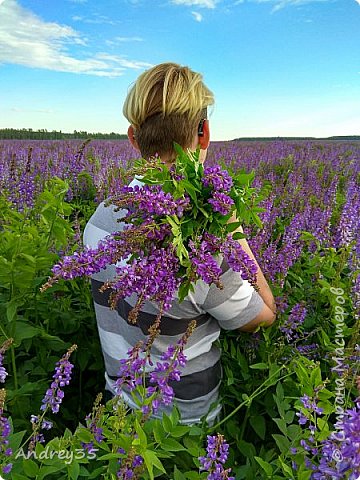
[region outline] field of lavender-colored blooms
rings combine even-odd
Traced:
[[[236,170],[255,171],[254,196],[265,188],[268,194],[261,202],[263,228],[252,224],[245,228],[249,243],[276,297],[278,316],[273,326],[253,334],[223,332],[221,339],[224,378],[222,388],[223,414],[215,428],[230,444],[228,463],[236,479],[358,479],[360,475],[359,331],[360,309],[360,142],[213,142],[208,152],[206,165],[221,163]],[[90,411],[97,392],[103,391],[103,364],[88,281],[61,282],[42,294],[39,290],[60,256],[80,248],[82,231],[98,203],[116,191],[126,180],[126,172],[137,155],[127,141],[50,141],[10,140],[0,142],[0,347],[0,379],[7,393],[0,395],[0,465],[6,478],[45,478],[40,468],[56,468],[48,478],[99,478],[88,473],[105,467],[99,462],[74,461],[79,467],[70,467],[63,462],[43,464],[38,461],[15,457],[26,431],[31,434],[30,415],[37,415],[57,361],[73,343],[79,345],[72,357],[74,365],[73,379],[66,389],[60,412],[52,416],[53,428],[44,432],[46,442],[50,441],[52,432],[60,437],[66,428],[74,430]],[[179,468],[188,461],[169,447],[164,462],[166,471],[179,472],[166,476],[155,464],[154,477],[181,479],[218,478],[191,475],[189,466]],[[177,443],[182,438],[185,450],[203,452],[197,439],[216,432],[203,426],[176,437]],[[12,425],[5,429],[5,419],[10,417]],[[101,451],[101,442],[93,441]]]

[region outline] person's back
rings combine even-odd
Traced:
[[[273,296],[261,272],[258,272],[259,293],[245,280],[218,257],[222,270],[221,281],[224,287],[221,291],[214,285],[209,286],[200,280],[196,283],[194,292],[189,294],[181,304],[175,299],[172,306],[161,319],[160,335],[156,338],[152,348],[152,356],[155,363],[171,344],[175,344],[185,332],[191,320],[196,319],[196,328],[185,347],[184,353],[187,358],[187,363],[182,372],[180,381],[171,383],[175,393],[175,401],[180,411],[183,423],[195,423],[208,413],[210,405],[218,400],[218,393],[221,376],[220,351],[214,344],[220,333],[220,329],[252,331],[261,323],[270,325],[275,318]],[[142,74],[130,91],[124,105],[124,114],[131,124],[128,130],[129,139],[135,148],[140,151],[142,158],[148,158],[158,155],[169,167],[176,157],[173,146],[175,142],[194,151],[199,145],[203,161],[210,141],[209,125],[206,116],[207,107],[213,103],[213,95],[203,83],[201,75],[178,65],[169,63],[159,65]],[[119,368],[119,359],[127,357],[127,351],[139,341],[145,339],[149,328],[155,320],[159,312],[155,303],[147,302],[142,306],[136,325],[128,323],[128,313],[137,301],[135,296],[119,300],[116,311],[109,308],[109,294],[98,291],[103,283],[115,277],[115,266],[110,266],[92,278],[92,289],[99,332],[106,368],[106,389],[114,396],[114,384]],[[84,243],[94,248],[100,239],[113,232],[121,230],[124,224],[117,221],[123,214],[101,204],[91,218],[84,232]],[[131,407],[136,408],[128,392],[124,388],[123,397]],[[208,416],[209,423],[216,417],[220,409],[219,404]],[[242,240],[242,247],[254,258],[246,242]],[[139,184],[135,179],[130,185]]]

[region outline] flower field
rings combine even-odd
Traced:
[[[102,401],[104,367],[88,278],[61,280],[44,291],[40,289],[62,257],[81,249],[83,229],[100,201],[117,194],[130,180],[128,172],[133,167],[136,154],[127,141],[0,141],[0,387],[0,471],[4,478],[23,479],[131,478],[188,480],[197,479],[294,479],[301,480],[360,479],[360,349],[359,345],[360,297],[360,142],[212,142],[205,166],[221,165],[234,171],[247,185],[247,208],[254,214],[242,220],[249,244],[276,298],[277,319],[269,329],[260,328],[256,333],[222,332],[219,342],[222,352],[223,381],[221,386],[222,412],[215,424],[181,425],[177,410],[159,420],[146,417],[126,409],[123,404]],[[187,345],[185,336],[183,342],[165,355],[163,361],[180,371]],[[136,373],[132,370],[140,350],[135,350],[118,366],[124,378]]]

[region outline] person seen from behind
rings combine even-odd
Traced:
[[[219,402],[219,390],[222,374],[219,349],[215,344],[221,329],[252,332],[260,325],[269,326],[274,322],[276,314],[273,294],[246,240],[238,240],[243,248],[258,266],[257,280],[258,292],[223,260],[221,264],[222,274],[220,278],[224,288],[220,290],[214,285],[209,286],[199,279],[195,285],[195,291],[191,293],[180,304],[175,298],[172,306],[161,319],[160,334],[155,340],[152,349],[154,365],[170,344],[176,344],[185,332],[190,322],[196,319],[196,327],[184,349],[187,360],[179,382],[173,382],[175,401],[184,424],[195,424],[206,415],[209,423],[213,423],[222,408]],[[124,103],[123,114],[129,122],[128,135],[130,142],[143,158],[148,159],[157,155],[170,167],[176,158],[174,141],[185,149],[195,151],[199,146],[201,162],[205,161],[210,141],[210,131],[207,108],[214,103],[213,94],[204,83],[201,75],[184,66],[173,63],[162,63],[142,73],[130,90]],[[100,286],[116,276],[114,264],[92,277],[92,289],[99,334],[106,368],[105,377],[108,399],[115,394],[114,386],[119,368],[119,360],[127,357],[127,351],[140,340],[145,340],[150,326],[160,312],[153,302],[145,302],[139,314],[137,324],[133,325],[127,320],[128,314],[137,301],[135,295],[119,301],[115,311],[109,308],[109,293],[99,293]],[[84,244],[95,249],[100,240],[111,233],[122,229],[125,224],[117,221],[124,213],[101,203],[87,224],[84,234]],[[122,394],[125,401],[131,408],[137,408],[129,392],[125,388]],[[162,410],[169,414],[171,406],[162,408],[157,414],[160,418]],[[129,186],[142,185],[136,177]],[[217,402],[217,407],[209,412],[210,405]]]

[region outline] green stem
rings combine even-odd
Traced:
[[[46,248],[48,248],[50,241],[54,225],[60,208],[59,203],[56,206],[56,208],[52,221],[49,231],[47,240],[46,244]],[[62,197],[60,201],[64,200],[63,199]]]
[[[12,367],[14,379],[14,388],[16,392],[18,389],[18,384],[17,373],[15,355],[15,349],[13,345],[12,344],[10,348],[11,352],[11,357]]]
[[[246,410],[245,415],[243,421],[241,425],[241,429],[240,433],[239,440],[242,440],[245,432],[245,430],[249,416],[249,410],[250,404],[249,406]]]
[[[210,428],[210,431],[214,431],[221,425],[227,421],[245,405],[250,405],[253,399],[254,399],[268,388],[267,382],[277,375],[285,366],[284,364],[277,370],[267,379],[245,400],[236,407],[232,412],[219,422],[215,425]],[[291,372],[279,378],[279,382],[280,381],[294,374],[296,372]]]

